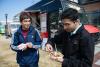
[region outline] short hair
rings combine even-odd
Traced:
[[[69,9],[64,10],[61,15],[61,19],[70,19],[72,21],[77,21],[75,20],[79,19],[79,12],[75,9],[71,8],[67,8]]]
[[[20,22],[21,22],[25,19],[30,19],[31,22],[32,20],[32,19],[29,12],[21,12],[20,15],[19,20],[20,18]]]

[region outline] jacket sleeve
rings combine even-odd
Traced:
[[[92,38],[88,36],[89,37],[83,37],[80,41],[80,45],[79,49],[80,57],[79,55],[80,59],[81,60],[74,58],[76,57],[64,58],[64,61],[62,63],[62,67],[92,67],[93,60],[94,54],[94,42],[93,38]]]
[[[36,45],[39,49],[41,47],[42,39],[41,41],[40,35],[38,31],[39,30],[36,30],[35,35],[35,42],[33,46]]]
[[[62,33],[59,34],[54,36],[54,38],[49,38],[47,42],[48,43],[52,45],[54,47],[56,43],[57,45],[57,46],[61,44],[62,44],[63,36],[62,38]]]
[[[18,37],[15,32],[12,36],[12,38],[10,46],[12,50],[17,52],[18,51],[22,51],[17,47],[18,45]]]

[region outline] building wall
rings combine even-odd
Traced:
[[[90,24],[92,24],[96,26],[100,27],[100,2],[93,2],[85,4],[82,5],[85,10],[86,15],[87,15],[89,25]]]
[[[100,10],[100,2],[96,2],[98,3],[94,3],[90,4],[92,3],[84,5],[83,6],[86,12],[97,11],[95,10]]]
[[[93,3],[100,2],[100,0],[78,0],[78,3],[81,5],[89,4]]]

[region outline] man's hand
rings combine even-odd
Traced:
[[[58,57],[57,56],[56,61],[61,62],[65,61],[64,60],[63,57]]]
[[[40,45],[33,45],[33,48],[37,49],[41,47]]]
[[[53,60],[60,62],[64,62],[62,61],[64,60],[63,57],[59,57],[52,55],[50,58]]]
[[[59,62],[63,62],[63,55],[59,52],[51,52],[50,57],[51,59]]]
[[[46,51],[51,52],[53,51],[53,47],[49,44],[46,44]]]
[[[26,43],[28,48],[33,48],[33,44],[31,42],[27,42],[29,43]]]
[[[27,49],[27,45],[22,43],[23,44],[21,44],[17,46],[18,48],[18,49],[22,50],[26,50]]]

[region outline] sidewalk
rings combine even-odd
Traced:
[[[99,43],[95,45],[95,54],[93,67],[100,67],[100,43]]]

